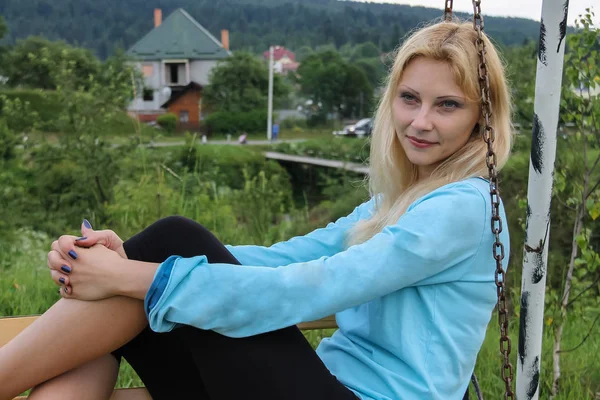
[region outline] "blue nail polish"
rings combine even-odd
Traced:
[[[77,259],[78,257],[77,253],[73,250],[69,250],[68,253],[69,256],[74,259]]]
[[[67,287],[64,287],[63,291],[64,289],[64,293],[68,294],[68,290]]]
[[[71,272],[71,268],[65,265],[63,265],[62,267],[61,265],[61,270],[66,273],[70,273]]]
[[[63,284],[65,284],[65,279],[61,277],[60,279],[59,277],[59,282]]]
[[[87,239],[87,237],[85,236],[78,238],[74,241],[79,241]]]
[[[92,227],[91,223],[86,219],[84,219],[83,222],[84,226],[89,229],[93,228]]]

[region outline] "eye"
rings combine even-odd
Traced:
[[[406,103],[411,104],[415,103],[417,99],[415,96],[410,93],[406,92],[404,92],[400,94],[400,98],[404,100]]]
[[[440,103],[440,105],[445,109],[449,109],[449,110],[453,109],[460,108],[460,104],[457,102],[453,100],[445,100]]]

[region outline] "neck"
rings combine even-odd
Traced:
[[[427,166],[418,166],[417,169],[417,181],[421,181],[429,178],[435,168],[435,167],[429,165]]]

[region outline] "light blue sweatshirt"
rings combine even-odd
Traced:
[[[488,182],[479,177],[443,186],[415,201],[398,221],[364,243],[344,249],[345,236],[349,228],[359,220],[369,218],[375,205],[373,199],[357,207],[350,215],[313,232],[269,247],[253,246],[226,246],[243,265],[207,263],[206,257],[182,258],[174,255],[160,265],[145,300],[145,306],[151,328],[158,332],[170,331],[179,324],[186,324],[232,337],[250,336],[321,318],[335,313],[339,330],[319,345],[317,353],[336,378],[363,399],[391,400],[462,399],[466,389],[496,301],[496,289],[494,281],[495,262],[492,256],[491,208]],[[506,222],[501,237],[506,249],[505,267],[508,263],[509,239]]]

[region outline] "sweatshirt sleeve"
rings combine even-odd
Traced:
[[[189,258],[171,257],[160,266],[144,302],[151,329],[158,332],[170,331],[179,324],[191,325],[205,330],[213,330],[229,337],[245,337],[283,328],[305,321],[315,320],[361,304],[409,286],[435,284],[458,280],[467,272],[475,255],[480,247],[486,225],[486,201],[476,188],[467,183],[455,183],[436,190],[418,201],[394,224],[386,227],[369,240],[336,254],[305,262],[294,263],[274,268],[225,264],[209,264],[204,256]]]
[[[242,265],[258,265],[266,267],[276,267],[289,264],[314,260],[324,256],[331,256],[344,250],[346,233],[355,223],[370,216],[369,212],[373,206],[373,199],[355,208],[351,214],[328,224],[325,228],[319,228],[303,236],[299,236],[273,245],[269,247],[253,245],[229,245],[225,246]]]

